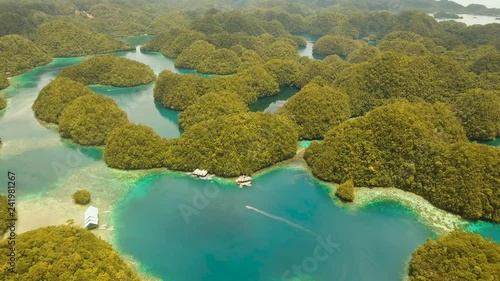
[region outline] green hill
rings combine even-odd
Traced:
[[[409,267],[409,273],[410,281],[430,280],[440,280],[444,281],[461,280],[500,280],[500,245],[494,241],[483,239],[480,235],[476,234],[458,231],[454,231],[435,240],[428,239],[426,243],[418,248],[413,252]]]
[[[60,73],[58,77],[66,77],[86,85],[96,84],[103,85],[107,85],[119,87],[129,87],[148,84],[154,81],[156,77],[152,69],[146,64],[125,58],[106,55],[101,56],[96,56],[82,62],[82,63],[64,68]]]
[[[9,76],[17,75],[30,70],[38,66],[44,65],[52,61],[52,58],[49,52],[45,49],[38,46],[30,40],[20,35],[8,35],[6,36],[0,37],[0,72]]]
[[[16,257],[16,274],[9,273],[9,254],[12,246],[6,238],[0,242],[0,279],[7,281],[36,280],[70,281],[121,280],[140,281],[140,279],[133,271],[113,249],[111,245],[96,236],[86,229],[68,226],[49,226],[26,232],[17,236],[15,241]]]
[[[94,32],[85,24],[75,21],[68,17],[59,17],[53,19],[46,23],[40,26],[37,30],[35,38],[35,42],[39,44],[52,52],[55,57],[64,57],[83,56],[87,55],[109,53],[121,50],[132,49],[121,42],[105,35]]]

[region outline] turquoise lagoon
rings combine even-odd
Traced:
[[[210,182],[193,179],[180,173],[169,173],[148,176],[139,181],[113,208],[113,220],[115,231],[114,245],[121,253],[128,254],[141,263],[145,271],[164,280],[182,281],[213,280],[281,280],[285,277],[291,280],[401,280],[407,262],[413,250],[435,234],[408,209],[393,202],[379,202],[355,211],[331,202],[326,187],[317,181],[302,167],[279,167],[256,177],[251,188],[239,189],[234,184],[223,181]],[[102,160],[102,148],[83,148],[60,138],[56,130],[40,123],[34,117],[31,107],[40,89],[56,76],[63,67],[78,63],[85,58],[60,58],[47,65],[11,79],[11,87],[0,92],[8,101],[8,108],[0,113],[0,130],[4,145],[0,152],[0,172],[13,171],[19,173],[20,197],[43,196],[43,192],[59,188],[68,171],[77,171]],[[112,97],[127,113],[131,121],[151,126],[163,137],[176,138],[181,134],[177,126],[177,113],[154,104],[151,84],[132,88],[90,86],[95,92]],[[192,71],[175,68],[172,60],[157,53],[142,53],[138,47],[135,51],[123,52],[115,54],[147,63],[157,74],[166,69],[182,74],[198,74]],[[274,111],[279,104],[294,93],[290,87],[275,97],[262,99],[252,109],[258,111]],[[469,229],[500,241],[500,227],[494,224],[482,223],[470,223]],[[316,249],[325,245],[325,241],[330,241],[330,248],[319,248],[320,260],[314,254]],[[498,146],[498,139],[490,144]],[[310,143],[302,143],[303,148]]]
[[[326,188],[313,179],[306,170],[288,167],[271,170],[254,180],[251,188],[239,189],[233,184],[197,180],[183,175],[156,175],[143,179],[117,205],[114,212],[116,246],[121,252],[132,256],[143,264],[145,271],[164,280],[186,281],[191,280],[219,281],[230,280],[337,280],[341,281],[400,280],[404,272],[405,264],[414,249],[434,234],[407,209],[395,203],[378,203],[356,211],[341,208],[332,203]],[[317,241],[330,241],[331,251],[320,250],[321,258],[314,261],[314,251],[323,244]]]

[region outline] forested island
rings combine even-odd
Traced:
[[[500,223],[500,149],[475,142],[495,140],[500,134],[500,24],[468,25],[452,21],[438,22],[426,12],[442,10],[458,13],[496,14],[499,10],[477,5],[462,6],[450,1],[395,1],[395,6],[383,1],[356,0],[352,1],[241,1],[239,9],[229,1],[139,1],[52,1],[32,0],[20,3],[0,0],[0,90],[10,86],[7,78],[51,62],[54,57],[92,56],[78,64],[66,67],[40,91],[32,106],[35,117],[42,122],[55,124],[60,135],[81,146],[102,146],[105,165],[120,170],[162,169],[189,172],[197,168],[225,178],[254,174],[283,161],[293,159],[306,164],[317,179],[338,185],[331,197],[338,197],[348,205],[356,201],[356,188],[396,188],[419,195],[435,206],[466,219]],[[19,235],[18,275],[24,280],[139,280],[136,275],[107,244],[86,230],[70,226],[42,228]],[[434,241],[428,241],[413,253],[409,273],[410,280],[498,280],[499,246],[476,235],[462,232],[453,232]],[[176,139],[162,138],[153,128],[132,122],[112,98],[92,92],[87,85],[131,87],[150,84],[156,105],[178,112],[178,124],[183,133]],[[157,77],[148,65],[109,53],[132,49],[117,38],[154,33],[154,38],[140,49],[145,52],[156,52],[174,61],[176,67],[194,70],[205,75],[178,74],[166,69]],[[279,95],[281,87],[294,87],[298,92],[274,113],[250,112],[249,106],[261,98]],[[0,243],[2,280],[15,280],[6,271],[8,245],[4,239]],[[303,35],[318,37],[312,48],[315,59],[298,55],[307,44]],[[299,140],[319,140],[304,150],[296,147]],[[88,203],[91,195],[74,197],[76,203]],[[5,214],[0,212],[0,234],[5,228]],[[0,111],[7,106],[6,100],[0,96]],[[5,196],[0,196],[0,207],[6,204]]]
[[[7,105],[7,103],[5,99],[1,97],[0,98],[0,110],[3,110]]]
[[[437,19],[460,19],[463,18],[459,16],[459,15],[447,12],[438,12],[434,14],[433,17]]]
[[[76,65],[67,67],[60,72],[59,77],[66,77],[86,85],[107,85],[119,87],[130,87],[147,84],[153,82],[156,77],[152,69],[148,66],[142,63],[130,59],[106,55],[102,56],[96,56]]]
[[[484,239],[480,235],[458,231],[454,231],[449,234],[439,238],[435,241],[429,240],[423,245],[416,249],[412,256],[410,263],[409,274],[411,281],[424,280],[441,280],[445,281],[452,280],[498,280],[500,275],[500,246],[497,242]]]

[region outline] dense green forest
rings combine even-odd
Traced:
[[[234,115],[223,116],[198,123],[189,128],[174,144],[171,151],[172,155],[167,158],[167,167],[176,170],[191,171],[197,168],[205,169],[217,175],[229,177],[252,173],[281,161],[291,158],[296,154],[298,134],[295,125],[286,118],[276,115],[264,113],[243,113]]]
[[[440,280],[444,281],[461,280],[489,280],[496,281],[500,280],[500,246],[497,242],[483,239],[480,235],[476,234],[458,231],[454,231],[439,238],[435,241],[429,239],[426,243],[415,250],[410,261],[409,276],[411,281],[430,280]]]
[[[279,85],[267,71],[262,66],[252,65],[236,73],[235,75],[210,78],[205,78],[192,75],[185,75],[175,74],[168,70],[163,71],[159,76],[154,89],[154,99],[166,107],[178,110],[183,110],[190,105],[194,103],[203,95],[210,92],[226,91],[232,91],[238,94],[245,103],[249,104],[256,101],[258,97],[270,96],[279,93]]]
[[[105,35],[96,33],[87,26],[83,24],[66,17],[55,18],[40,26],[37,30],[35,38],[35,42],[40,45],[51,51],[55,57],[62,57],[81,56],[93,54],[110,53],[115,51],[131,49],[119,41]]]
[[[8,230],[9,225],[11,221],[9,220],[14,219],[16,219],[17,213],[15,212],[13,213],[14,217],[11,216],[10,207],[8,199],[6,195],[0,194],[0,237],[2,237]]]
[[[71,226],[49,226],[26,232],[16,236],[16,275],[8,272],[10,247],[7,240],[0,241],[0,279],[7,281],[23,281],[34,280],[87,281],[124,280],[139,281],[140,279],[112,248],[112,246],[85,229]]]
[[[95,94],[87,94],[77,98],[67,105],[62,112],[59,119],[59,132],[62,137],[71,139],[76,143],[87,146],[96,146],[103,145],[109,133],[119,126],[128,122],[126,113],[120,109],[113,99],[111,98]]]
[[[2,71],[0,71],[0,90],[7,88],[10,84],[8,79],[6,77],[4,72]]]
[[[36,117],[40,120],[51,123],[58,124],[62,112],[66,107],[66,106],[79,97],[94,93],[84,85],[80,83],[64,77],[59,77],[49,83],[41,90],[33,104],[32,107]]]
[[[278,110],[278,114],[286,116],[300,127],[299,135],[301,139],[318,139],[323,138],[324,134],[331,128],[350,118],[351,115],[349,101],[349,97],[343,92],[327,86],[322,87],[314,83],[310,83],[303,88],[296,94],[292,97]]]
[[[247,106],[236,93],[228,91],[222,91],[220,92],[214,92],[206,94],[200,97],[196,102],[189,106],[179,114],[179,127],[185,130],[194,125],[200,122],[212,119],[221,116],[242,113],[246,112],[249,110]]]
[[[0,37],[0,71],[2,75],[13,76],[32,69],[38,66],[44,65],[51,62],[52,58],[50,53],[46,49],[36,45],[35,43],[24,37],[19,35],[9,35]]]
[[[181,75],[165,70],[157,78],[148,66],[128,59],[109,56],[97,56],[63,70],[58,78],[43,88],[32,107],[38,119],[59,125],[60,135],[82,145],[104,145],[104,160],[109,167],[121,169],[165,168],[189,172],[199,167],[219,176],[229,177],[252,173],[295,156],[299,139],[323,139],[306,149],[304,158],[315,176],[322,180],[339,183],[335,195],[346,201],[354,200],[356,187],[395,187],[420,195],[437,207],[467,218],[500,222],[500,153],[499,148],[468,142],[472,140],[491,140],[500,135],[500,24],[471,25],[450,21],[438,22],[426,12],[439,12],[500,15],[500,10],[474,4],[464,7],[450,1],[418,0],[338,0],[320,1],[254,0],[236,1],[214,0],[66,0],[0,0],[0,89],[9,86],[6,78],[48,63],[55,57],[104,54],[131,49],[117,38],[146,34],[156,36],[140,50],[160,52],[175,61],[175,66],[195,70],[208,76]],[[8,247],[5,241],[0,243],[1,280],[139,280],[108,245],[83,229],[65,226],[38,229],[18,236],[18,275],[14,278],[6,273]],[[410,280],[499,280],[499,245],[471,234],[455,232],[436,241],[429,241],[414,252],[410,266]],[[179,139],[163,139],[150,127],[128,122],[126,113],[110,98],[95,94],[83,85],[96,84],[126,87],[152,83],[156,79],[153,98],[165,107],[179,110],[179,125],[184,131]],[[276,114],[249,113],[248,105],[260,98],[278,94],[281,85],[301,89]],[[319,38],[314,45],[315,59],[300,56],[298,50],[306,46],[305,35]],[[0,96],[0,110],[7,104]]]
[[[171,143],[167,140],[161,138],[152,128],[139,124],[126,123],[116,128],[108,135],[104,152],[104,160],[109,167],[128,170],[135,169],[147,169],[164,167],[167,160],[170,156]]]
[[[500,91],[487,91],[479,89],[475,89],[467,92],[460,96],[454,104],[454,108],[458,117],[466,132],[469,139],[474,140],[493,140],[497,137],[500,137]]]
[[[467,142],[465,132],[449,106],[441,103],[431,104],[421,102],[413,103],[400,101],[374,109],[364,116],[345,122],[329,131],[322,143],[314,143],[307,149],[304,157],[315,175],[322,179],[339,183],[352,179],[355,186],[376,187],[395,187],[421,195],[436,206],[470,219],[482,219],[500,222],[500,192],[498,182],[500,175],[500,151],[494,147]]]
[[[148,65],[130,59],[106,55],[89,58],[78,65],[69,66],[65,68],[59,73],[59,77],[66,77],[84,84],[89,85],[94,84],[115,86],[118,87],[131,87],[150,83],[154,81],[156,77],[153,71]]]
[[[75,203],[78,204],[83,205],[87,205],[91,200],[91,195],[89,191],[87,190],[81,189],[83,190],[79,190],[74,193],[73,193],[72,197]]]
[[[4,98],[0,97],[0,110],[4,110],[2,109],[6,108],[7,104],[7,102]]]
[[[121,126],[110,133],[106,143],[104,158],[108,166],[123,169],[140,169],[162,167],[180,171],[191,171],[198,168],[205,169],[212,173],[220,176],[231,177],[253,173],[264,168],[293,157],[296,153],[298,134],[295,124],[282,116],[265,113],[238,113],[240,114],[225,115],[199,122],[189,127],[179,139],[173,140],[162,139],[149,127],[142,125],[129,124]]]
[[[350,180],[338,185],[335,191],[335,195],[341,199],[341,200],[351,202],[355,199],[355,187],[353,182],[351,178]]]

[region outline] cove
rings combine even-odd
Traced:
[[[356,211],[341,208],[332,203],[326,188],[315,181],[304,169],[279,168],[257,177],[250,188],[243,189],[235,188],[233,184],[197,180],[181,174],[174,174],[150,176],[137,184],[114,208],[115,244],[121,253],[130,255],[143,264],[145,271],[164,280],[181,281],[202,280],[206,281],[245,280],[321,280],[356,281],[401,280],[405,265],[413,250],[434,234],[416,219],[410,211],[395,203],[377,203]],[[318,250],[328,258],[314,261],[314,251],[324,243],[319,241],[329,241],[330,245],[335,245],[330,252]],[[194,213],[182,212],[190,208],[194,209]],[[258,210],[249,209],[244,206],[250,206]]]

